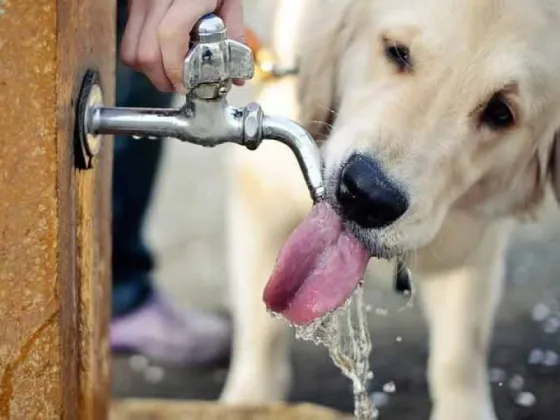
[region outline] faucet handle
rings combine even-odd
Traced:
[[[183,76],[185,88],[189,91],[203,84],[221,84],[232,79],[252,79],[254,72],[254,63],[253,54],[250,48],[239,42],[227,38],[227,29],[223,21],[214,14],[209,14],[200,19],[195,26],[191,35],[192,47],[185,59]]]
[[[254,74],[254,59],[252,50],[245,44],[232,40],[226,40],[229,46],[230,56],[229,74],[230,78],[248,80],[252,78]]]

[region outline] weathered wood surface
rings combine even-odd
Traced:
[[[108,348],[110,224],[109,185],[111,162],[110,144],[105,145],[93,171],[76,171],[73,167],[72,145],[75,101],[83,73],[88,66],[100,68],[106,103],[113,104],[115,0],[0,0],[0,419],[102,419],[108,407]]]
[[[277,404],[266,406],[232,406],[216,404],[209,402],[188,402],[153,400],[126,400],[113,403],[109,420],[237,420],[349,420],[354,417],[330,409],[308,404],[292,405]]]

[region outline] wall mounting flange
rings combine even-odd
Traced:
[[[92,134],[88,129],[88,120],[89,112],[93,107],[103,107],[103,92],[101,86],[100,76],[98,71],[93,69],[88,69],[85,73],[77,100],[76,109],[75,132],[74,139],[75,145],[74,149],[75,163],[76,167],[80,169],[92,169],[94,158],[100,152],[102,138],[102,134]]]

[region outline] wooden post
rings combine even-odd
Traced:
[[[114,0],[0,0],[0,419],[105,419],[108,411],[109,375],[108,328],[110,305],[110,186],[111,152],[110,139],[106,138],[92,170],[84,171],[74,169],[73,146],[75,101],[86,68],[95,68],[100,70],[106,105],[113,105],[116,8]]]

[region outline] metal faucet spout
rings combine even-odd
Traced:
[[[318,147],[313,139],[303,127],[289,119],[281,117],[272,117],[264,115],[262,123],[263,138],[267,139],[280,141],[288,146],[296,156],[301,169],[314,202],[320,201],[324,198],[325,192],[322,176],[322,162]]]

